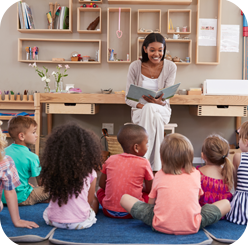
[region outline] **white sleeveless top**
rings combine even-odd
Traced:
[[[145,76],[142,74],[141,74],[143,79],[142,83],[142,87],[150,90],[157,91],[158,89],[158,78],[154,79],[149,78]],[[140,98],[139,103],[144,104],[149,103],[146,101],[142,98]]]

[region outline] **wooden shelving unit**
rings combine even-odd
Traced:
[[[111,4],[136,4],[136,5],[140,4],[144,4],[149,5],[147,4],[156,5],[190,5],[192,2],[192,0],[156,0],[152,1],[142,0],[108,0],[108,3]]]
[[[175,34],[173,33],[179,34],[186,35],[191,33],[191,9],[168,9],[167,16],[167,34]],[[183,31],[177,32],[175,32],[175,29],[177,26],[181,28],[181,31],[183,26],[187,26],[187,32],[181,32]],[[173,26],[174,29],[172,30],[169,29],[170,19],[172,20]],[[183,19],[177,17],[181,16],[182,18]],[[184,22],[181,22],[182,20]],[[179,20],[181,19],[181,21]]]
[[[122,32],[122,37],[118,38],[116,33],[118,25],[119,13],[119,8],[108,8],[107,13],[107,62],[110,63],[122,64],[127,63],[127,64],[131,63],[131,8],[121,8],[121,24],[120,28]],[[114,49],[114,53],[117,53],[117,59],[122,59],[122,61],[109,61],[109,57],[108,55],[109,49]],[[127,61],[127,54],[129,54],[129,61]]]
[[[149,29],[153,31],[158,30],[155,32],[160,33],[161,33],[161,9],[138,9],[137,24],[137,33],[140,34],[148,34],[152,32],[140,31],[140,28]]]
[[[78,7],[77,10],[77,32],[82,33],[101,33],[101,24],[102,20],[101,13],[101,8],[86,8]],[[99,26],[98,30],[87,30],[88,25],[96,18],[97,18],[98,15],[100,19],[98,26]],[[83,27],[83,30],[82,27],[83,23],[82,18],[82,15],[85,15],[85,17],[83,20],[84,20],[88,17],[86,15],[87,13],[91,14],[90,18],[88,18],[86,23]]]
[[[18,7],[18,3],[17,6],[17,30],[22,33],[62,33],[67,34],[72,33],[72,5],[73,7],[72,1],[74,0],[68,0],[69,2],[67,6],[69,9],[69,29],[49,29],[41,28],[43,29],[37,28],[39,26],[38,21],[35,21],[35,27],[38,29],[21,29],[20,27],[19,18]],[[37,11],[35,11],[32,12],[34,15],[34,12],[37,14],[39,13],[39,9],[37,7]],[[47,21],[45,16],[43,21],[46,21],[46,25],[47,25]],[[34,7],[35,9],[35,5],[36,4],[32,5],[32,11]],[[33,14],[33,18],[35,18],[35,17]]]
[[[218,11],[217,20],[217,34],[216,47],[209,47],[213,49],[213,52],[215,57],[215,61],[209,61],[211,62],[205,61],[199,61],[200,58],[199,57],[200,50],[199,49],[199,40],[198,42],[199,36],[199,25],[200,13],[201,3],[203,0],[198,0],[197,1],[197,11],[196,30],[196,64],[203,65],[218,65],[220,62],[220,49],[221,31],[221,14],[222,0],[218,0],[217,7]],[[205,1],[207,1],[208,0],[204,0]],[[203,46],[202,48],[204,48]],[[208,46],[207,48],[209,48]]]
[[[57,61],[52,61],[52,57],[57,57],[68,59],[59,63],[74,64],[101,64],[101,40],[99,39],[49,39],[27,38],[18,38],[18,62],[30,63],[34,62],[39,63],[58,63]],[[51,55],[51,59],[31,60],[26,60],[22,57],[25,57],[25,46],[39,46],[39,52],[42,52],[42,49],[50,50],[49,54]],[[99,51],[99,60],[97,61],[84,62],[78,61],[71,61],[70,56],[73,51],[77,51],[82,55],[88,55],[95,58],[95,54],[98,49]],[[50,43],[48,47],[47,43]],[[39,59],[41,56],[39,54]],[[56,50],[54,50],[57,49],[57,53]],[[73,43],[73,48],[72,46]]]
[[[96,0],[94,1],[90,0],[92,1],[88,0],[90,1],[82,0],[77,1],[80,3],[90,4],[88,3],[102,4],[102,0]]]
[[[181,44],[187,44],[187,57],[190,57],[190,62],[174,62],[175,64],[180,65],[187,65],[191,64],[192,56],[192,40],[190,39],[166,39],[166,48],[168,51],[168,47],[170,43]],[[141,46],[144,41],[144,39],[141,39],[137,38],[137,59],[139,59],[141,55]]]

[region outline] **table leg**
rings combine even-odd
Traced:
[[[47,130],[48,134],[50,134],[52,130],[52,114],[47,114]]]
[[[236,121],[235,122],[236,126],[235,124],[236,128],[237,131],[240,127],[241,125],[241,119],[243,118],[239,117],[236,117],[235,119]],[[239,144],[239,136],[240,135],[236,134],[236,146],[240,145]]]

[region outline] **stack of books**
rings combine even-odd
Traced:
[[[18,3],[19,20],[20,24],[20,28],[23,29],[35,29],[35,27],[34,23],[31,9],[27,3],[20,1]]]
[[[61,6],[60,8],[59,6],[55,14],[54,25],[54,29],[69,29],[69,8],[65,6]]]

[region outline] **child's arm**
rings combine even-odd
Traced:
[[[18,206],[16,193],[15,189],[9,191],[5,190],[4,192],[6,200],[10,214],[13,224],[17,227],[25,227],[30,229],[34,228],[38,228],[39,227],[36,223],[28,221],[22,220],[20,219]]]
[[[155,204],[155,200],[157,199],[154,198],[149,198],[148,203],[149,204]]]
[[[143,191],[144,192],[148,193],[149,194],[151,190],[152,186],[153,180],[144,180]]]
[[[241,153],[235,153],[233,159],[234,170],[233,171],[234,185],[235,190],[237,186],[237,172],[241,159]]]
[[[101,174],[99,182],[99,186],[103,189],[105,190],[106,185],[107,175],[102,173]]]
[[[3,204],[1,200],[0,203],[0,213],[3,209]]]
[[[97,178],[93,178],[95,179],[91,182],[90,188],[88,194],[88,202],[93,210],[95,210],[93,211],[97,214],[99,207],[99,203],[95,195],[96,182]]]

